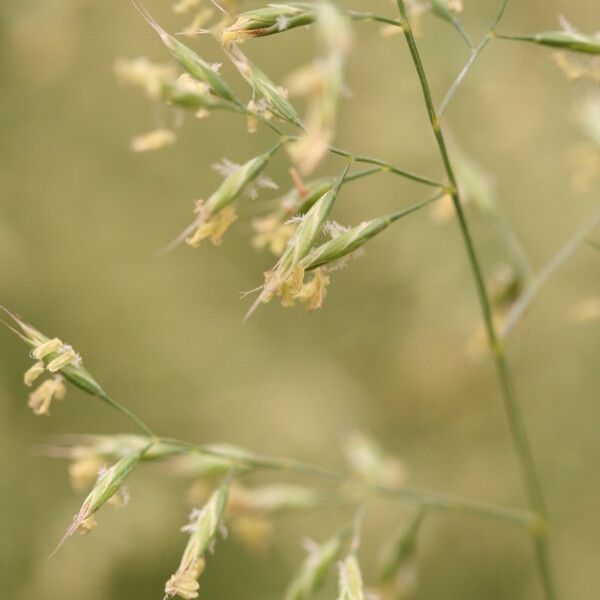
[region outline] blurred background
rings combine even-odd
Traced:
[[[525,501],[491,360],[466,351],[481,316],[456,223],[437,224],[426,210],[398,223],[368,245],[366,256],[333,275],[324,310],[313,313],[268,304],[244,324],[240,292],[258,286],[273,257],[250,249],[250,218],[267,211],[278,194],[270,190],[246,204],[220,249],[207,244],[195,251],[184,246],[160,258],[155,253],[190,221],[193,199],[209,195],[221,179],[209,166],[225,157],[241,163],[273,143],[269,131],[247,134],[244,119],[221,112],[201,121],[167,108],[116,82],[112,66],[117,57],[169,58],[156,36],[127,2],[9,0],[0,6],[1,131],[0,188],[0,301],[48,334],[72,342],[102,386],[164,435],[200,442],[230,442],[268,455],[287,456],[343,469],[342,438],[356,428],[369,432],[406,465],[410,486],[520,507]],[[46,560],[82,500],[70,490],[65,463],[37,456],[34,448],[53,434],[132,432],[128,421],[73,388],[48,419],[31,415],[21,374],[30,364],[25,346],[6,329],[0,336],[0,526],[0,577],[6,597],[75,600],[161,598],[164,582],[176,567],[186,538],[178,530],[187,520],[186,481],[169,478],[158,466],[146,466],[131,477],[131,503],[122,511],[102,510],[97,530],[87,538],[74,537],[52,560]],[[508,352],[553,522],[552,556],[563,598],[600,598],[599,357],[598,321],[575,323],[566,317],[573,304],[600,295],[598,253],[584,246],[543,292],[508,341]],[[492,175],[499,203],[535,268],[542,266],[595,207],[600,185],[573,186],[572,148],[586,139],[577,122],[577,104],[595,89],[592,84],[567,81],[546,49],[498,41],[489,45],[447,112],[447,128],[462,149]],[[350,95],[342,104],[337,145],[439,178],[443,175],[423,109],[418,83],[401,36],[382,37],[376,25],[355,24],[356,41],[346,76]],[[533,600],[542,598],[529,540],[521,531],[474,517],[436,514],[425,523],[418,552],[418,583],[405,597],[413,599]],[[328,509],[277,521],[273,546],[258,557],[232,540],[220,542],[201,583],[202,598],[245,600],[278,598],[303,555],[300,538],[324,539],[350,518],[349,510]],[[428,189],[389,175],[378,175],[345,187],[334,217],[344,224],[375,217],[424,197]],[[511,2],[500,31],[515,34],[556,28],[560,13],[585,31],[600,29],[600,10],[592,0]],[[425,17],[421,45],[435,96],[440,100],[468,56],[459,36],[441,20]],[[315,55],[314,33],[301,29],[244,44],[246,53],[278,82]],[[386,536],[411,518],[411,507],[374,501],[367,516],[361,559],[369,580]],[[506,259],[506,251],[487,221],[471,206],[469,215],[487,274]],[[178,143],[153,153],[134,154],[128,149],[131,137],[159,126],[176,127]],[[496,0],[465,1],[465,26],[479,40],[496,11]],[[166,2],[148,1],[147,6],[170,32],[185,25]],[[190,41],[208,61],[225,62],[218,45],[206,35]],[[267,169],[282,191],[292,187],[283,153]],[[392,3],[356,2],[354,8],[394,13]],[[319,167],[322,174],[338,173],[343,161],[331,156]],[[222,72],[247,98],[247,91],[229,64]]]

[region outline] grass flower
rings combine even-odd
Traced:
[[[294,217],[304,215],[320,197],[333,187],[336,178],[326,177],[313,179],[303,182],[296,173],[296,185],[283,196],[278,202],[278,208],[267,216],[254,219],[251,224],[255,234],[251,241],[253,246],[258,249],[268,247],[274,255],[280,256],[293,236],[298,224]]]
[[[274,147],[233,170],[213,193],[207,201],[197,200],[195,209],[196,219],[164,250],[169,251],[185,240],[191,247],[198,247],[202,240],[209,238],[216,246],[220,243],[223,235],[228,228],[237,218],[235,211],[230,205],[236,200],[246,187],[254,181],[261,173],[280,146],[282,142],[278,142]]]
[[[61,540],[55,552],[60,548],[65,541],[77,531],[86,534],[96,527],[95,514],[102,506],[108,502],[120,491],[126,478],[139,462],[144,451],[122,458],[107,470],[101,472],[93,489],[86,498],[77,514]]]
[[[303,26],[313,23],[316,17],[313,3],[304,2],[271,3],[266,7],[240,13],[234,23],[222,29],[220,33],[221,41],[225,44],[241,43],[250,38],[261,37],[286,31],[295,27]]]
[[[244,54],[237,47],[233,47],[228,53],[231,60],[243,77],[251,87],[253,91],[253,103],[256,99],[264,101],[265,107],[262,112],[266,109],[272,114],[297,126],[303,126],[300,117],[296,110],[288,100],[288,94],[286,90],[280,86],[278,86],[262,71],[257,66],[250,62]]]
[[[194,78],[208,85],[212,94],[228,101],[237,102],[237,98],[229,85],[210,64],[200,57],[192,50],[167,33],[151,16],[139,0],[134,0],[134,5],[140,13],[157,33],[167,48],[180,65]]]
[[[81,357],[76,353],[70,345],[64,343],[58,338],[49,338],[6,308],[0,307],[10,318],[13,324],[5,324],[31,347],[31,356],[37,361],[24,373],[24,383],[29,387],[46,371],[55,376],[45,381],[30,395],[29,404],[35,414],[47,414],[52,400],[64,398],[66,391],[64,383],[65,379],[85,392],[97,396],[105,396],[104,391],[91,375],[83,366]]]
[[[167,582],[165,586],[165,598],[171,598],[177,595],[185,600],[189,600],[198,597],[199,584],[197,580],[204,569],[205,563],[204,555],[214,541],[222,521],[223,515],[227,501],[229,481],[216,490],[207,503],[201,510],[192,512],[189,524],[183,529],[190,534],[190,536],[177,570]]]
[[[261,292],[258,298],[249,311],[247,317],[253,312],[260,303],[266,303],[276,296],[281,296],[283,306],[293,306],[296,297],[302,289],[305,269],[300,263],[309,252],[317,239],[331,211],[340,188],[348,172],[350,161],[333,187],[319,198],[302,218],[297,227],[285,250],[273,268],[265,274],[265,281]]]
[[[291,582],[284,596],[284,600],[307,600],[320,590],[330,569],[339,557],[345,542],[351,537],[353,529],[349,526],[320,546],[308,540],[305,544],[308,555]]]
[[[66,388],[63,377],[59,375],[46,380],[35,390],[29,396],[28,405],[35,415],[50,415],[49,411],[51,404],[54,399],[60,400],[64,399],[66,392]]]

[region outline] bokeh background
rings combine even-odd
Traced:
[[[182,249],[158,258],[155,252],[189,221],[193,199],[208,195],[220,179],[209,167],[224,156],[240,163],[272,143],[268,130],[249,136],[242,119],[221,113],[200,122],[187,115],[178,131],[178,144],[155,153],[131,154],[129,138],[157,126],[179,124],[180,116],[116,82],[111,65],[120,56],[167,60],[159,41],[128,2],[7,0],[0,7],[1,132],[0,195],[0,300],[44,331],[72,342],[103,386],[163,434],[201,442],[227,441],[267,454],[293,457],[343,469],[341,438],[356,427],[368,431],[406,464],[411,485],[509,505],[523,505],[524,499],[492,364],[486,356],[475,362],[463,349],[479,320],[479,307],[456,225],[436,226],[425,211],[403,221],[369,244],[367,255],[334,276],[324,310],[312,314],[268,304],[245,324],[238,292],[253,288],[273,259],[249,249],[248,217],[236,222],[221,248]],[[92,536],[72,539],[50,562],[47,558],[81,500],[70,490],[65,463],[37,456],[34,449],[50,435],[75,432],[108,433],[131,431],[129,424],[105,406],[72,389],[49,419],[32,416],[20,377],[29,364],[25,347],[7,330],[0,335],[0,526],[0,578],[4,595],[13,598],[113,600],[160,598],[164,583],[177,564],[185,539],[178,528],[186,522],[185,482],[149,465],[132,476],[130,506],[120,511],[104,510]],[[600,598],[599,361],[598,322],[574,324],[565,317],[574,302],[600,294],[598,253],[584,247],[544,291],[509,341],[509,355],[552,517],[552,556],[563,598]],[[568,82],[543,48],[499,42],[490,45],[458,94],[447,115],[448,128],[464,150],[492,173],[502,208],[536,268],[544,264],[598,202],[599,185],[574,194],[569,149],[583,139],[573,108],[592,88]],[[402,37],[383,38],[375,25],[360,24],[347,75],[351,96],[343,102],[337,144],[437,177],[442,173],[425,117],[417,82]],[[437,514],[426,523],[419,548],[419,584],[407,597],[413,599],[532,600],[542,598],[529,539],[521,532],[483,519]],[[251,555],[234,541],[221,542],[202,579],[202,598],[237,600],[277,598],[302,557],[301,537],[323,539],[349,518],[349,511],[329,509],[278,521],[274,546],[261,556]],[[336,209],[336,219],[349,224],[422,198],[427,189],[382,174],[346,187]],[[516,34],[555,28],[561,12],[584,30],[600,29],[600,10],[593,0],[511,2],[501,29]],[[423,54],[436,98],[440,98],[467,57],[459,37],[443,23],[431,17],[424,22]],[[297,30],[244,46],[250,57],[278,81],[316,53],[312,32]],[[410,518],[411,507],[373,501],[367,518],[362,557],[367,575],[373,575],[378,552],[388,534]],[[468,214],[488,273],[506,256],[490,225],[471,209]],[[497,8],[495,0],[466,1],[465,25],[478,39]],[[147,1],[148,7],[172,32],[182,29],[168,2]],[[291,185],[283,153],[268,169],[284,191]],[[192,43],[211,61],[222,61],[219,47],[204,36]],[[245,217],[258,215],[277,194],[270,192],[245,207]],[[354,7],[393,12],[391,3],[357,2]],[[343,163],[331,157],[321,167],[323,174],[335,174]],[[223,73],[245,93],[229,64]]]

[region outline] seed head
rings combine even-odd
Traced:
[[[227,83],[211,66],[192,50],[167,33],[152,17],[145,8],[140,0],[133,0],[133,4],[145,19],[158,34],[165,45],[172,55],[185,70],[194,78],[209,85],[211,92],[215,95],[226,100],[238,103],[237,99],[233,91]]]
[[[287,100],[287,91],[283,88],[275,84],[268,76],[252,63],[247,58],[237,47],[233,47],[228,53],[233,63],[241,74],[251,87],[254,93],[254,97],[264,101],[268,111],[284,120],[298,126],[303,126],[299,115],[291,103]]]
[[[600,55],[600,40],[596,37],[577,32],[557,31],[552,31],[548,32],[543,32],[529,36],[524,36],[520,39],[527,41],[532,41],[541,45],[560,48],[584,54],[596,55]]]
[[[243,42],[249,38],[260,37],[282,32],[295,27],[307,25],[313,23],[316,17],[313,3],[292,2],[283,4],[271,4],[266,7],[241,13],[237,17],[236,21],[221,31],[220,36],[223,43],[228,45]]]
[[[64,343],[58,338],[49,338],[16,315],[0,305],[1,310],[12,319],[12,325],[4,323],[32,348],[30,355],[38,361],[25,373],[24,380],[26,385],[30,385],[42,373],[40,361],[49,372],[58,373],[71,383],[89,394],[100,396],[105,396],[104,392],[100,386],[83,366],[81,358],[70,345]],[[63,386],[54,378],[55,383],[42,386],[31,395],[35,397],[29,401],[40,407],[37,411],[49,405],[48,391],[55,390],[50,399],[64,397]],[[47,415],[47,410],[41,413]]]
[[[94,487],[86,498],[77,514],[54,552],[56,552],[65,541],[77,531],[84,533],[88,533],[96,525],[94,516],[97,511],[117,493],[118,493],[123,484],[125,479],[138,463],[144,451],[138,453],[132,454],[121,459],[111,467],[101,473]]]
[[[265,273],[265,280],[262,290],[257,299],[248,312],[246,318],[250,316],[260,303],[266,303],[276,296],[282,296],[282,305],[286,307],[293,306],[295,299],[302,289],[305,270],[301,263],[311,249],[319,235],[331,211],[340,188],[348,172],[351,162],[349,162],[333,187],[321,196],[301,219],[285,250],[274,267],[269,271]]]
[[[195,212],[197,216],[193,223],[189,226],[172,242],[168,245],[165,251],[169,251],[185,240],[193,247],[197,247],[203,239],[210,238],[216,246],[220,243],[222,236],[228,228],[237,218],[235,211],[228,206],[238,198],[246,186],[252,183],[261,173],[280,146],[282,142],[278,142],[273,148],[238,167],[230,174],[226,178],[213,194],[205,201],[197,201]]]
[[[184,528],[190,535],[179,566],[177,570],[167,582],[165,586],[166,599],[177,595],[186,600],[198,597],[199,584],[197,580],[204,568],[204,556],[215,538],[219,529],[227,500],[228,490],[228,481],[219,488],[215,491],[205,506],[200,511],[193,511],[188,525]]]
[[[322,545],[317,545],[313,543],[307,544],[309,554],[292,580],[284,596],[284,600],[309,600],[323,585],[328,572],[331,567],[339,557],[343,546],[352,533],[352,528],[346,528]]]
[[[334,263],[355,251],[363,245],[370,239],[388,227],[393,221],[393,214],[366,222],[364,222],[357,226],[344,231],[329,241],[322,244],[310,252],[304,259],[302,263],[306,270],[314,269],[326,265]]]

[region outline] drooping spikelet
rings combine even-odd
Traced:
[[[320,590],[330,569],[340,555],[344,544],[352,534],[353,528],[348,527],[321,545],[310,542],[306,544],[308,555],[292,580],[284,596],[284,600],[307,600]]]
[[[197,580],[204,569],[205,563],[204,555],[216,536],[220,526],[227,501],[229,482],[228,479],[220,488],[215,491],[209,500],[201,510],[192,513],[189,525],[185,527],[184,531],[189,532],[190,536],[177,570],[167,582],[165,586],[165,598],[171,598],[177,595],[185,600],[189,600],[198,597],[199,584]]]
[[[30,356],[37,361],[24,373],[24,383],[29,387],[45,372],[52,373],[53,377],[43,382],[38,389],[33,391],[30,396],[29,405],[36,415],[48,414],[52,400],[64,398],[66,391],[63,380],[66,380],[82,390],[95,396],[105,397],[105,393],[101,387],[83,366],[81,358],[70,345],[64,343],[58,338],[49,338],[6,308],[0,307],[12,320],[14,326],[6,325],[32,348]]]

